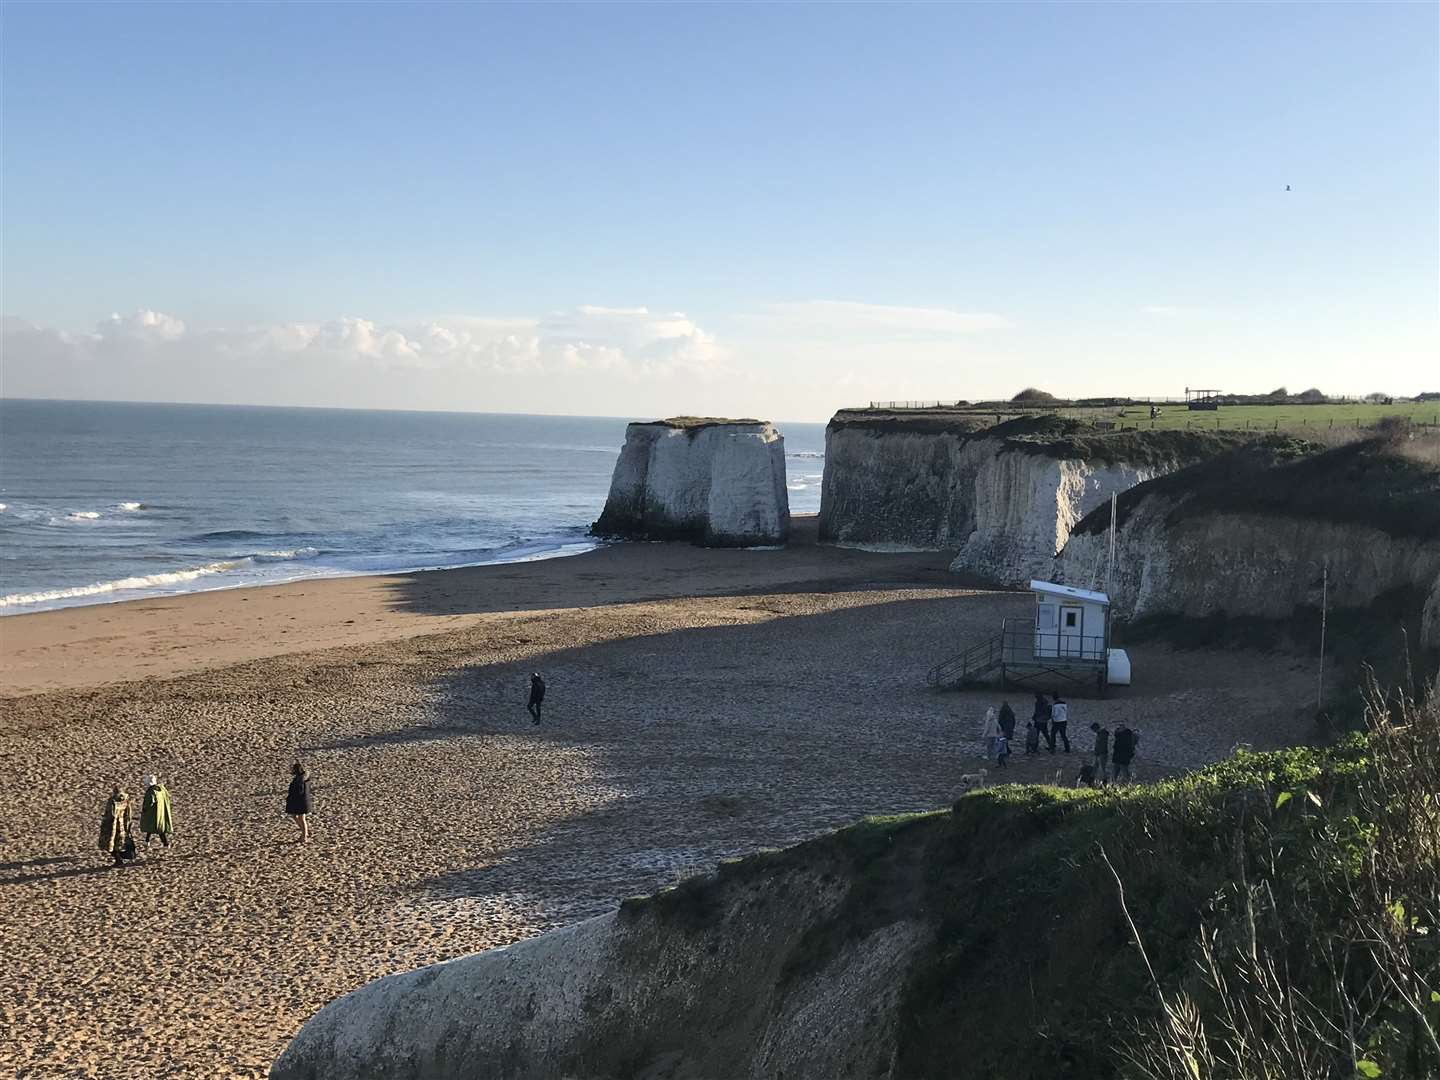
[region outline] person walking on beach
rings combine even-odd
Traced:
[[[308,772],[301,763],[297,762],[292,765],[292,776],[287,793],[285,812],[295,819],[300,831],[300,843],[308,843],[309,833],[308,817],[311,812],[311,800],[308,782]]]
[[[1007,741],[1013,740],[1016,726],[1016,716],[1014,711],[1007,700],[1002,702],[998,719],[1001,731]]]
[[[122,866],[127,857],[133,857],[134,843],[131,833],[133,823],[131,805],[127,794],[120,785],[115,784],[102,816],[99,834],[99,849],[113,856],[115,866]]]
[[[1060,695],[1056,694],[1050,707],[1049,726],[1049,750],[1053,755],[1057,738],[1063,742],[1065,753],[1069,754],[1072,750],[1068,740],[1068,706]]]
[[[530,689],[527,709],[533,717],[533,723],[538,726],[541,722],[541,712],[546,690],[546,684],[538,672],[532,674],[530,681]]]
[[[151,774],[146,779],[146,789],[142,799],[141,818],[141,830],[145,837],[147,848],[155,834],[159,836],[163,846],[168,848],[173,828],[172,800],[170,794],[157,775]]]
[[[1138,741],[1138,734],[1123,724],[1114,734],[1112,750],[1112,780],[1118,784],[1122,778],[1127,782],[1132,780],[1131,766]]]
[[[981,737],[984,744],[984,750],[983,755],[987,758],[993,758],[996,754],[996,742],[1001,733],[996,707],[992,706],[987,709],[982,724]]]
[[[1038,737],[1050,742],[1049,726],[1050,706],[1044,694],[1036,692],[1032,716],[1032,721],[1035,725]]]
[[[1108,728],[1102,727],[1098,722],[1094,722],[1089,726],[1094,734],[1093,763],[1096,779],[1102,787],[1109,782],[1109,763],[1111,734]]]

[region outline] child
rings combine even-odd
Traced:
[[[1007,767],[1007,760],[1010,753],[1008,738],[1002,733],[995,737],[995,742],[996,764],[997,768],[1003,768]]]
[[[1025,754],[1029,755],[1038,753],[1040,734],[1039,728],[1034,719],[1027,722],[1025,741]]]

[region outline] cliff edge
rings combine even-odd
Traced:
[[[1119,496],[1115,565],[1109,588],[1115,616],[1132,620],[1176,615],[1194,619],[1218,614],[1283,620],[1303,611],[1327,609],[1367,609],[1378,602],[1419,627],[1425,648],[1440,648],[1440,470],[1405,455],[1404,446],[1373,439],[1324,450],[1281,436],[1139,485]],[[1078,523],[1058,560],[1056,580],[1087,586],[1105,562],[1109,514],[1102,508]]]
[[[681,417],[666,420],[629,423],[603,512],[591,528],[595,536],[637,539],[685,539],[708,546],[765,546],[785,544],[790,529],[783,437],[771,423],[754,420]]]
[[[828,427],[819,538],[825,542],[866,547],[957,550],[951,569],[1008,584],[1049,576],[1051,563],[1082,516],[1117,492],[1234,447],[1242,437],[1231,433],[1175,431],[1106,432],[1094,426],[1054,416],[1025,417],[986,428],[973,415],[919,410],[891,415],[863,410],[837,413]]]
[[[1336,1011],[1333,949],[1355,917],[1384,919],[1399,894],[1424,935],[1438,916],[1437,862],[1415,858],[1428,833],[1375,798],[1400,765],[1415,772],[1416,791],[1440,779],[1440,711],[1434,703],[1367,746],[1358,736],[1333,749],[1243,754],[1191,776],[1110,791],[1006,786],[964,796],[950,810],[867,821],[784,851],[761,853],[566,930],[372,983],[320,1010],[275,1063],[271,1080],[550,1080],[746,1078],[919,1080],[945,1076],[1113,1080],[1136,1052],[1166,1064],[1173,1030],[1156,1004],[1195,1001],[1212,1034],[1226,1031],[1223,1012],[1204,991],[1202,969],[1208,961],[1243,995],[1256,985],[1255,971],[1282,973],[1303,1022]],[[1323,1075],[1353,1075],[1353,1046],[1375,1047],[1386,1076],[1418,1077],[1440,1062],[1424,1044],[1380,1039],[1408,1005],[1375,971],[1388,960],[1350,944],[1341,953],[1358,986],[1381,987],[1352,1043],[1303,1042],[1298,1051],[1335,1065]],[[1253,1008],[1262,1047],[1273,1024],[1289,1025],[1261,984]],[[1417,953],[1417,963],[1439,976],[1440,956]],[[1399,852],[1390,862],[1365,861],[1378,849]],[[1222,1075],[1260,1075],[1244,1061]],[[1301,1075],[1286,1058],[1273,1075]]]

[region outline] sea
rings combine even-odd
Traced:
[[[597,546],[587,533],[603,506],[628,421],[619,418],[0,399],[0,615],[299,579],[399,572],[533,560],[579,554]],[[818,513],[824,460],[824,424],[777,423],[785,437],[791,513]]]

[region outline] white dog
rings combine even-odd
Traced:
[[[959,778],[959,785],[963,792],[985,787],[988,770],[982,769],[974,773],[961,774]]]

